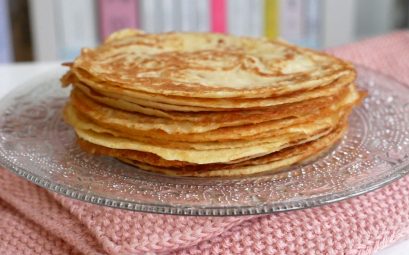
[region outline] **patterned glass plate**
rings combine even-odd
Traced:
[[[275,174],[267,173],[255,176],[235,178],[200,178],[172,177],[146,172],[124,164],[112,158],[91,155],[83,152],[76,144],[73,130],[63,122],[61,115],[62,107],[67,98],[70,89],[61,89],[57,78],[62,74],[60,69],[13,92],[0,103],[0,162],[2,166],[49,190],[77,199],[101,205],[131,210],[158,213],[190,215],[245,215],[278,212],[311,207],[338,201],[371,191],[403,176],[409,172],[409,88],[393,79],[362,67],[358,67],[358,85],[369,92],[369,97],[365,100],[363,105],[355,110],[350,118],[350,127],[348,132],[340,143],[324,157],[310,164],[293,168],[283,173]]]

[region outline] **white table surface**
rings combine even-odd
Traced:
[[[32,79],[42,74],[46,73],[50,70],[53,70],[59,67],[59,63],[37,63],[33,64],[29,63],[21,63],[23,64],[0,65],[0,99],[13,89],[28,82]],[[395,244],[376,253],[376,255],[409,255],[409,240],[401,241]]]

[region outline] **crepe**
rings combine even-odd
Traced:
[[[293,151],[297,148],[297,151],[301,151],[308,144],[322,140],[328,136],[332,136],[333,134],[341,132],[341,129],[345,130],[346,126],[344,121],[341,126],[329,132],[320,139],[311,138],[312,142],[299,141],[295,142],[286,148],[279,151],[264,155],[257,155],[253,157],[246,157],[222,163],[204,164],[189,163],[189,162],[174,160],[166,160],[159,156],[152,153],[130,150],[121,149],[121,150],[109,148],[91,143],[80,138],[78,138],[78,142],[82,149],[90,153],[98,155],[107,155],[136,162],[142,164],[164,168],[176,171],[205,171],[217,169],[233,169],[239,166],[244,166],[261,164],[265,164],[278,159],[278,155],[285,157],[290,155],[286,152]],[[319,143],[324,145],[324,142]]]
[[[144,114],[130,113],[114,109],[94,102],[80,91],[74,89],[71,98],[71,103],[75,109],[93,121],[101,125],[128,132],[137,133],[141,131],[153,131],[153,136],[160,135],[158,131],[162,131],[167,134],[189,134],[190,138],[194,134],[208,132],[214,130],[225,131],[220,129],[224,127],[239,126],[262,123],[256,127],[263,127],[268,125],[269,127],[283,125],[277,120],[286,120],[290,117],[299,117],[292,120],[297,121],[305,119],[314,114],[325,115],[325,110],[330,111],[340,111],[344,108],[354,104],[359,99],[359,95],[352,84],[343,95],[335,100],[328,99],[331,104],[324,108],[316,107],[312,110],[308,110],[309,105],[303,105],[303,108],[297,107],[289,107],[292,111],[285,112],[281,110],[276,111],[278,117],[268,111],[264,112],[265,115],[260,114],[256,117],[250,118],[244,114],[239,112],[240,116],[236,115],[235,118],[231,118],[232,122],[222,121],[207,121],[171,120],[154,116],[149,116]],[[233,131],[230,129],[217,137],[225,137]],[[215,132],[208,136],[216,137]],[[207,134],[201,134],[200,137],[204,138]],[[270,129],[264,127],[264,131],[269,131]],[[168,136],[170,139],[178,136]],[[251,130],[243,133],[250,134]],[[250,129],[254,131],[255,125]],[[245,131],[241,128],[240,132]],[[300,110],[299,114],[296,110]]]
[[[152,108],[133,103],[129,101],[123,100],[102,95],[82,85],[76,84],[72,94],[72,100],[88,101],[87,96],[96,103],[109,106],[110,108],[122,110],[129,112],[141,113],[145,115],[167,118],[175,120],[184,120],[198,122],[213,122],[222,123],[229,122],[234,123],[238,120],[247,122],[252,123],[259,121],[275,119],[291,116],[298,116],[306,114],[313,108],[315,109],[327,107],[344,97],[346,93],[349,93],[353,86],[349,85],[334,95],[328,96],[320,95],[320,97],[299,102],[282,104],[275,106],[250,109],[243,111],[239,109],[222,110],[217,112],[211,111],[206,111],[211,108],[202,108],[207,110],[200,112],[169,111]],[[237,124],[246,124],[241,122]]]
[[[350,63],[326,54],[293,46],[283,42],[262,38],[250,38],[208,33],[177,33],[147,34],[138,30],[123,30],[112,35],[100,46],[94,49],[83,49],[73,63],[65,64],[70,68],[61,80],[63,86],[72,85],[71,95],[64,109],[64,119],[75,131],[78,143],[83,150],[93,154],[111,156],[141,169],[169,175],[202,177],[215,176],[247,175],[263,172],[277,172],[297,164],[320,157],[340,140],[348,125],[348,117],[353,109],[365,97],[365,93],[357,90],[355,82],[356,71]]]
[[[265,107],[283,104],[298,102],[319,97],[335,95],[354,80],[354,76],[348,76],[337,79],[327,85],[313,89],[294,92],[283,97],[247,98],[194,98],[171,96],[166,96],[129,90],[122,90],[118,91],[115,87],[111,88],[106,86],[102,83],[98,83],[90,79],[83,79],[81,75],[81,80],[86,81],[89,87],[80,81],[74,82],[74,85],[79,88],[88,95],[91,94],[90,89],[100,94],[100,95],[114,98],[143,106],[165,110],[190,111],[196,112],[201,111],[222,111],[228,109],[255,108],[260,107]]]
[[[205,165],[205,167],[202,165],[176,168],[162,167],[151,165],[127,158],[119,157],[120,160],[129,164],[134,165],[142,169],[153,172],[174,176],[210,177],[243,176],[265,172],[270,173],[276,173],[287,169],[291,166],[298,164],[299,165],[313,161],[325,155],[339,140],[346,131],[346,125],[340,127],[333,132],[319,139],[310,142],[295,146],[255,159],[251,159],[247,161],[236,164],[229,165],[227,164]]]

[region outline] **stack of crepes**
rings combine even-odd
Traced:
[[[64,111],[65,120],[75,129],[79,145],[87,152],[111,156],[144,170],[179,176],[217,176],[246,175],[269,171],[280,171],[292,165],[315,159],[327,151],[340,139],[346,130],[348,117],[352,109],[364,97],[364,93],[358,91],[354,83],[356,72],[351,64],[326,54],[293,46],[281,41],[262,38],[249,38],[207,33],[177,33],[147,34],[141,31],[127,29],[113,34],[100,46],[94,49],[84,49],[74,62],[66,64],[70,69],[61,79],[63,86],[72,85],[71,95]]]

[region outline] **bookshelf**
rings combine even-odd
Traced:
[[[34,59],[38,61],[52,61],[58,59],[57,54],[58,51],[57,46],[57,38],[56,34],[57,32],[54,25],[56,19],[55,14],[53,7],[53,0],[29,0],[30,12],[30,26],[32,33],[32,37],[34,53]]]
[[[409,0],[307,0],[73,0],[69,1],[59,0],[0,0],[0,62],[6,63],[15,60],[14,52],[21,52],[15,49],[19,44],[13,39],[13,25],[9,3],[27,2],[28,8],[27,26],[30,30],[33,60],[40,61],[69,60],[76,56],[82,47],[94,47],[113,31],[126,27],[136,27],[151,33],[175,31],[190,31],[228,33],[243,36],[265,36],[271,38],[279,37],[301,46],[320,49],[332,47],[367,37],[384,33],[397,28],[408,27],[409,19]]]

